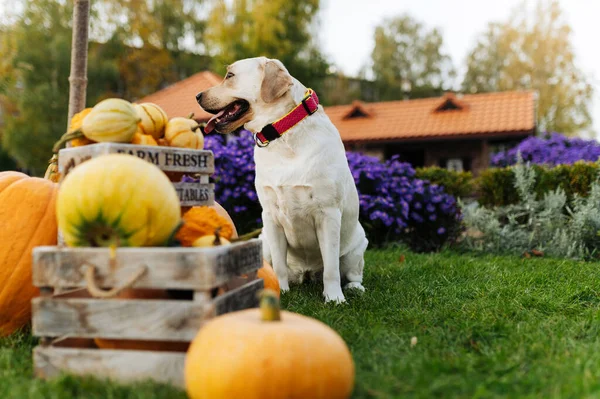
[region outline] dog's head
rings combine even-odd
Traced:
[[[238,61],[228,67],[226,75],[222,83],[200,93],[196,97],[199,105],[206,111],[214,115],[207,124],[204,131],[208,133],[214,130],[223,133],[231,133],[254,119],[256,115],[267,115],[280,108],[284,102],[292,103],[291,96],[286,96],[295,81],[280,61],[263,57],[257,57]]]

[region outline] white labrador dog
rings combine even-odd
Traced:
[[[264,256],[272,264],[282,291],[288,291],[290,282],[302,282],[306,272],[314,276],[322,272],[325,301],[345,302],[341,278],[348,280],[346,287],[365,291],[362,285],[364,262],[363,254],[368,244],[364,230],[358,220],[359,200],[339,133],[320,105],[315,113],[307,116],[280,137],[264,146],[255,146],[256,177],[255,182],[258,197],[263,210],[262,217],[264,225],[262,237]],[[226,76],[222,83],[197,95],[197,101],[203,109],[214,115],[205,128],[206,133],[215,130],[224,134],[232,132],[242,126],[256,134],[301,104],[307,93],[307,88],[289,74],[284,65],[279,60],[257,57],[238,61],[228,67]]]

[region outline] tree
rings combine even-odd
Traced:
[[[2,129],[2,147],[17,161],[18,166],[36,174],[42,174],[51,155],[52,144],[65,130],[67,122],[68,94],[69,83],[71,30],[69,24],[72,14],[70,3],[65,4],[50,0],[39,0],[35,1],[25,1],[23,13],[14,25],[2,28],[2,42],[6,43],[9,36],[12,49],[5,60],[7,75],[3,76],[0,94],[3,99],[3,109],[11,111],[4,113],[4,125]]]
[[[514,10],[510,19],[503,23],[491,23],[467,58],[467,70],[463,83],[463,88],[467,93],[514,90],[535,90],[538,94],[537,110],[539,127],[543,130],[574,134],[590,126],[591,122],[589,103],[592,96],[592,87],[587,78],[576,65],[574,52],[571,43],[571,29],[565,21],[557,1],[538,1],[532,15],[529,13],[525,3]]]
[[[214,56],[214,68],[216,72],[223,73],[226,66],[240,59],[259,56],[264,56],[281,60],[291,74],[306,85],[317,89],[325,77],[329,65],[312,39],[315,17],[320,5],[320,0],[295,1],[281,0],[234,0],[230,2],[219,0],[211,12],[206,29],[206,40],[209,51]]]
[[[441,95],[452,82],[455,74],[450,57],[442,51],[443,43],[442,35],[436,28],[428,30],[420,23],[408,15],[404,15],[384,20],[382,24],[376,27],[374,35],[375,44],[371,57],[371,70],[378,87],[381,100],[391,100],[405,98],[417,98]]]
[[[22,168],[33,174],[41,175],[46,168],[53,143],[66,131],[72,32],[72,2],[49,0],[21,0],[22,12],[0,27],[0,105],[1,109],[0,136],[3,150]],[[147,13],[163,15],[156,19],[172,26],[154,24],[148,32],[140,24],[130,27],[127,18],[109,18],[106,14],[115,0],[93,0],[90,15],[90,33],[95,35],[92,40],[106,38],[105,43],[91,42],[89,47],[88,80],[86,103],[88,107],[107,97],[120,97],[131,101],[160,89],[206,67],[208,63],[205,57],[184,52],[182,43],[196,24],[186,19],[178,22],[181,10],[168,11],[165,4],[175,8],[182,6],[188,17],[191,12],[190,4],[199,4],[200,0],[138,1],[123,2],[133,7],[145,2]],[[197,35],[201,33],[195,31],[191,38],[191,47]],[[148,5],[157,4],[158,11]],[[143,15],[144,20],[153,19]],[[107,25],[109,29],[99,30]]]

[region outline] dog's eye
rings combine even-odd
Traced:
[[[228,72],[226,75],[225,79],[228,79],[236,75],[232,74],[234,73]]]

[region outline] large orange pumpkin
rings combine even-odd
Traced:
[[[32,284],[32,251],[34,247],[45,245],[57,245],[57,224],[55,212],[55,203],[57,192],[57,185],[49,180],[31,177],[19,172],[0,172],[0,336],[6,336],[27,324],[31,316],[31,299],[38,294],[38,290]]]
[[[355,365],[348,347],[340,335],[326,324],[315,319],[280,309],[279,301],[272,291],[264,290],[259,310],[255,308],[228,313],[214,318],[204,324],[192,342],[185,358],[184,377],[187,394],[190,399],[228,399],[233,398],[256,399],[275,399],[279,398],[294,399],[348,399],[352,394],[355,378]]]

